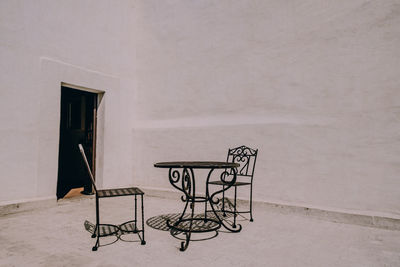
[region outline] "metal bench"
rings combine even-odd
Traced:
[[[83,146],[80,143],[78,146],[87,169],[95,192],[96,206],[96,224],[93,230],[92,238],[97,238],[95,246],[92,249],[92,251],[96,251],[100,245],[100,237],[115,235],[119,238],[122,234],[131,233],[137,233],[142,245],[146,244],[144,237],[144,211],[143,198],[144,192],[136,187],[123,188],[109,189],[97,189],[94,178],[87,159],[85,153]],[[107,224],[100,224],[99,207],[99,198],[121,197],[119,196],[134,196],[134,211],[135,215],[134,219],[123,223],[119,225]],[[137,210],[138,212],[137,197],[140,196],[141,200],[141,228],[138,228],[138,217]]]

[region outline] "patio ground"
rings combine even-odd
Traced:
[[[85,220],[95,221],[95,202],[93,197],[79,197],[60,201],[55,205],[43,205],[30,209],[14,210],[0,214],[0,247],[0,266],[400,266],[400,231],[389,230],[341,223],[336,223],[308,216],[268,209],[262,204],[256,203],[254,209],[255,222],[241,221],[243,228],[240,233],[228,233],[222,232],[215,238],[205,241],[191,242],[186,252],[179,252],[180,241],[172,237],[168,232],[155,229],[145,224],[145,237],[147,244],[143,246],[136,242],[127,242],[119,241],[113,244],[99,248],[95,253],[91,251],[94,241],[84,227]],[[103,222],[118,223],[129,219],[132,205],[132,197],[100,199]],[[158,215],[180,212],[183,204],[177,199],[145,196],[145,220]]]

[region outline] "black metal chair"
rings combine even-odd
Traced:
[[[253,179],[258,149],[252,149],[246,146],[240,146],[228,150],[227,161],[241,164],[237,169],[237,179],[234,185],[234,199],[233,210],[225,210],[225,192],[223,192],[222,201],[222,211],[224,215],[228,212],[233,213],[234,217],[233,227],[236,227],[236,220],[237,214],[242,213],[250,213],[250,221],[253,222],[252,209],[252,203]],[[237,188],[242,186],[246,186],[250,187],[249,206],[249,210],[242,211],[238,211],[236,206],[237,198]],[[222,180],[208,182],[211,184],[223,186],[227,186]],[[229,174],[233,174],[232,169]]]
[[[96,251],[100,245],[99,238],[105,236],[116,235],[119,239],[122,234],[130,233],[134,233],[138,234],[140,240],[142,245],[146,244],[144,237],[144,211],[143,198],[144,192],[136,187],[98,190],[96,187],[93,175],[91,170],[82,145],[79,143],[79,149],[82,155],[82,157],[87,168],[93,187],[95,191],[96,205],[96,223],[94,231],[92,238],[98,237],[96,243],[92,250]],[[100,224],[99,211],[99,199],[104,198],[124,196],[130,196],[132,195],[134,196],[135,214],[134,220],[128,221],[119,225],[105,224]],[[140,196],[141,200],[141,230],[137,226],[138,220],[137,211],[137,196]]]

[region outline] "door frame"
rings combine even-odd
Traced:
[[[97,123],[98,115],[98,108],[103,97],[105,93],[105,91],[99,90],[94,89],[63,82],[61,82],[60,88],[64,87],[77,90],[84,92],[87,92],[95,94],[95,98],[93,110],[93,132],[92,145],[91,143],[92,149],[92,158],[91,162],[92,162],[91,167],[94,178],[96,177],[96,166],[97,144],[97,129],[98,121]],[[61,142],[61,140],[58,141]]]

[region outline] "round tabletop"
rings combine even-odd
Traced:
[[[237,163],[226,162],[210,161],[178,161],[176,162],[159,162],[154,164],[154,167],[163,168],[212,168],[216,169],[221,168],[231,168],[238,167],[241,165]]]

